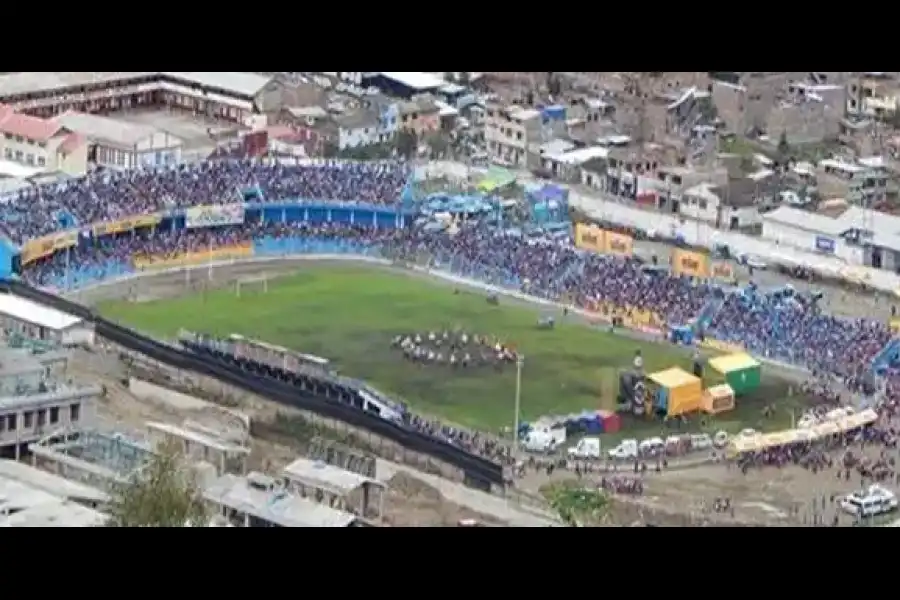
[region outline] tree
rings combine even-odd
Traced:
[[[339,148],[336,142],[330,140],[326,140],[323,145],[322,152],[323,157],[328,158],[334,158],[339,152]]]
[[[418,140],[414,131],[408,130],[402,130],[397,133],[395,141],[397,151],[402,157],[409,158],[415,155],[418,145]]]
[[[146,465],[125,482],[115,485],[112,490],[107,527],[195,527],[208,525],[209,516],[193,472],[173,444],[159,447]]]
[[[542,488],[542,492],[553,510],[557,512],[562,522],[570,526],[578,526],[596,524],[605,521],[610,508],[610,500],[603,490],[582,488],[575,481],[564,481]]]
[[[433,157],[444,157],[450,148],[450,144],[447,138],[439,133],[435,133],[428,136],[425,141]]]
[[[888,124],[895,129],[900,129],[900,110],[894,110],[889,113],[887,121]]]
[[[782,131],[779,140],[777,148],[780,154],[784,156],[788,155],[790,150],[790,146],[788,142],[787,136],[785,131]]]
[[[547,87],[550,94],[554,96],[559,96],[562,90],[562,86],[560,78],[552,72],[548,72],[547,82]]]

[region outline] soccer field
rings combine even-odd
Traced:
[[[483,294],[458,291],[450,286],[399,273],[348,265],[308,266],[298,274],[270,281],[267,292],[247,286],[238,297],[233,287],[178,298],[141,303],[111,302],[99,307],[104,315],[138,329],[172,339],[180,328],[220,335],[236,333],[331,359],[341,373],[368,381],[387,394],[400,398],[419,411],[482,430],[498,431],[513,424],[516,366],[455,368],[412,361],[391,344],[396,336],[455,330],[499,339],[525,356],[521,395],[522,417],[527,420],[550,414],[575,413],[584,409],[615,408],[619,369],[630,368],[636,350],[641,348],[647,373],[674,365],[690,368],[690,355],[667,345],[641,342],[565,320],[557,314],[555,329],[540,329],[536,322],[548,312],[501,300],[498,305],[489,304]],[[785,408],[784,415],[760,424],[760,401],[746,398],[737,409],[713,425],[733,430],[745,426],[770,429],[790,420],[790,409]],[[758,394],[769,402],[785,397],[787,384],[769,377]],[[629,433],[649,426],[629,419],[625,424]]]

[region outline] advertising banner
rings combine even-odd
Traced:
[[[711,272],[712,277],[723,281],[732,282],[735,280],[734,271],[732,265],[726,262],[717,261],[712,263]]]
[[[76,246],[78,239],[79,231],[68,231],[60,233],[45,236],[26,242],[21,248],[21,262],[23,266],[42,258],[51,255],[58,250]]]
[[[154,270],[201,265],[214,262],[249,257],[253,255],[253,248],[250,243],[236,246],[232,246],[203,251],[190,252],[171,257],[140,257],[134,259],[134,265],[139,270]]]
[[[138,228],[155,226],[160,223],[161,217],[154,215],[142,215],[140,216],[134,216],[118,221],[99,223],[93,226],[93,233],[95,237],[131,231]]]
[[[891,318],[889,321],[889,327],[892,334],[896,335],[900,334],[900,319],[896,318]]]
[[[579,223],[575,227],[575,244],[577,248],[594,252],[602,253],[605,249],[605,231],[594,225],[590,225]]]
[[[671,262],[672,270],[675,274],[703,278],[709,277],[710,273],[710,268],[709,259],[707,255],[682,249],[676,249],[672,251]]]
[[[199,228],[220,226],[238,224],[243,223],[245,218],[245,209],[243,204],[231,204],[227,205],[213,205],[201,206],[190,208],[185,211],[185,224],[186,228]]]
[[[604,231],[605,243],[605,253],[626,257],[633,256],[633,238],[627,235],[610,231]]]

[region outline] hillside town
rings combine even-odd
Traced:
[[[728,525],[873,526],[896,510],[900,391],[900,156],[900,72],[1,72],[0,85],[0,526],[195,526],[250,527]]]

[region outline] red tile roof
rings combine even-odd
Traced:
[[[46,142],[64,128],[55,121],[18,113],[6,105],[0,105],[0,133],[15,135],[39,142]]]
[[[60,145],[58,151],[64,153],[70,153],[79,147],[87,141],[85,137],[76,133],[70,133],[63,141]]]

